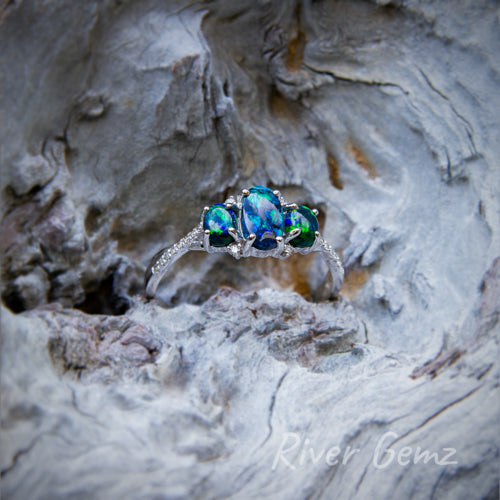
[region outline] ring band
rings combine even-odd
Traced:
[[[236,199],[231,196],[222,204],[217,204],[204,208],[198,225],[175,244],[163,249],[153,256],[145,275],[145,290],[147,298],[153,298],[160,282],[175,262],[188,251],[205,251],[209,253],[228,253],[236,259],[244,257],[272,257],[285,259],[296,253],[305,254],[312,252],[321,253],[332,275],[332,295],[337,296],[343,284],[344,272],[341,261],[331,245],[326,242],[318,230],[317,210],[293,203],[286,203],[279,191],[256,185],[249,190],[243,189]]]

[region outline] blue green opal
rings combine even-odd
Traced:
[[[232,209],[228,209],[222,204],[215,204],[210,206],[204,217],[203,224],[203,228],[204,230],[208,229],[210,231],[209,240],[211,246],[218,247],[223,247],[229,245],[233,240],[233,238],[228,231],[231,227],[236,228],[237,226],[236,215]]]
[[[260,186],[250,188],[248,196],[244,196],[242,200],[241,216],[241,225],[243,236],[246,238],[253,233],[257,236],[252,247],[262,250],[269,250],[277,247],[276,237],[283,236],[283,210],[279,198],[275,195],[271,189]]]
[[[312,246],[315,240],[315,234],[319,227],[317,219],[312,210],[305,206],[300,206],[296,209],[289,208],[285,209],[284,216],[285,232],[288,233],[297,228],[301,229],[300,235],[289,241],[290,245],[301,248],[310,247]]]

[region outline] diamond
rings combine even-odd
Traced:
[[[241,251],[241,250],[240,246],[236,243],[231,245],[228,247],[228,252],[235,258],[239,258]]]

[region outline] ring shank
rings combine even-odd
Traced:
[[[177,243],[169,247],[163,249],[154,255],[146,271],[145,280],[145,293],[147,298],[153,298],[160,282],[177,260],[189,251],[195,251],[206,250],[203,246],[203,230],[201,224],[191,231]],[[331,293],[334,297],[338,296],[343,284],[344,276],[344,270],[340,259],[331,245],[326,242],[321,236],[318,236],[319,240],[312,250],[321,254],[328,266],[332,279],[332,284]]]
[[[164,248],[154,255],[146,271],[145,278],[145,293],[147,298],[153,298],[160,282],[169,270],[178,259],[188,252],[194,250],[204,250],[202,243],[202,228],[200,224],[191,231],[178,242],[171,246]]]
[[[332,278],[332,287],[331,292],[334,297],[337,297],[343,285],[344,277],[344,269],[339,257],[331,245],[322,238],[316,251],[320,252],[323,258],[327,264]]]

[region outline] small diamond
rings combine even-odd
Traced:
[[[232,256],[236,258],[239,257],[240,253],[241,250],[239,245],[237,244],[233,244],[228,247],[228,251]]]

